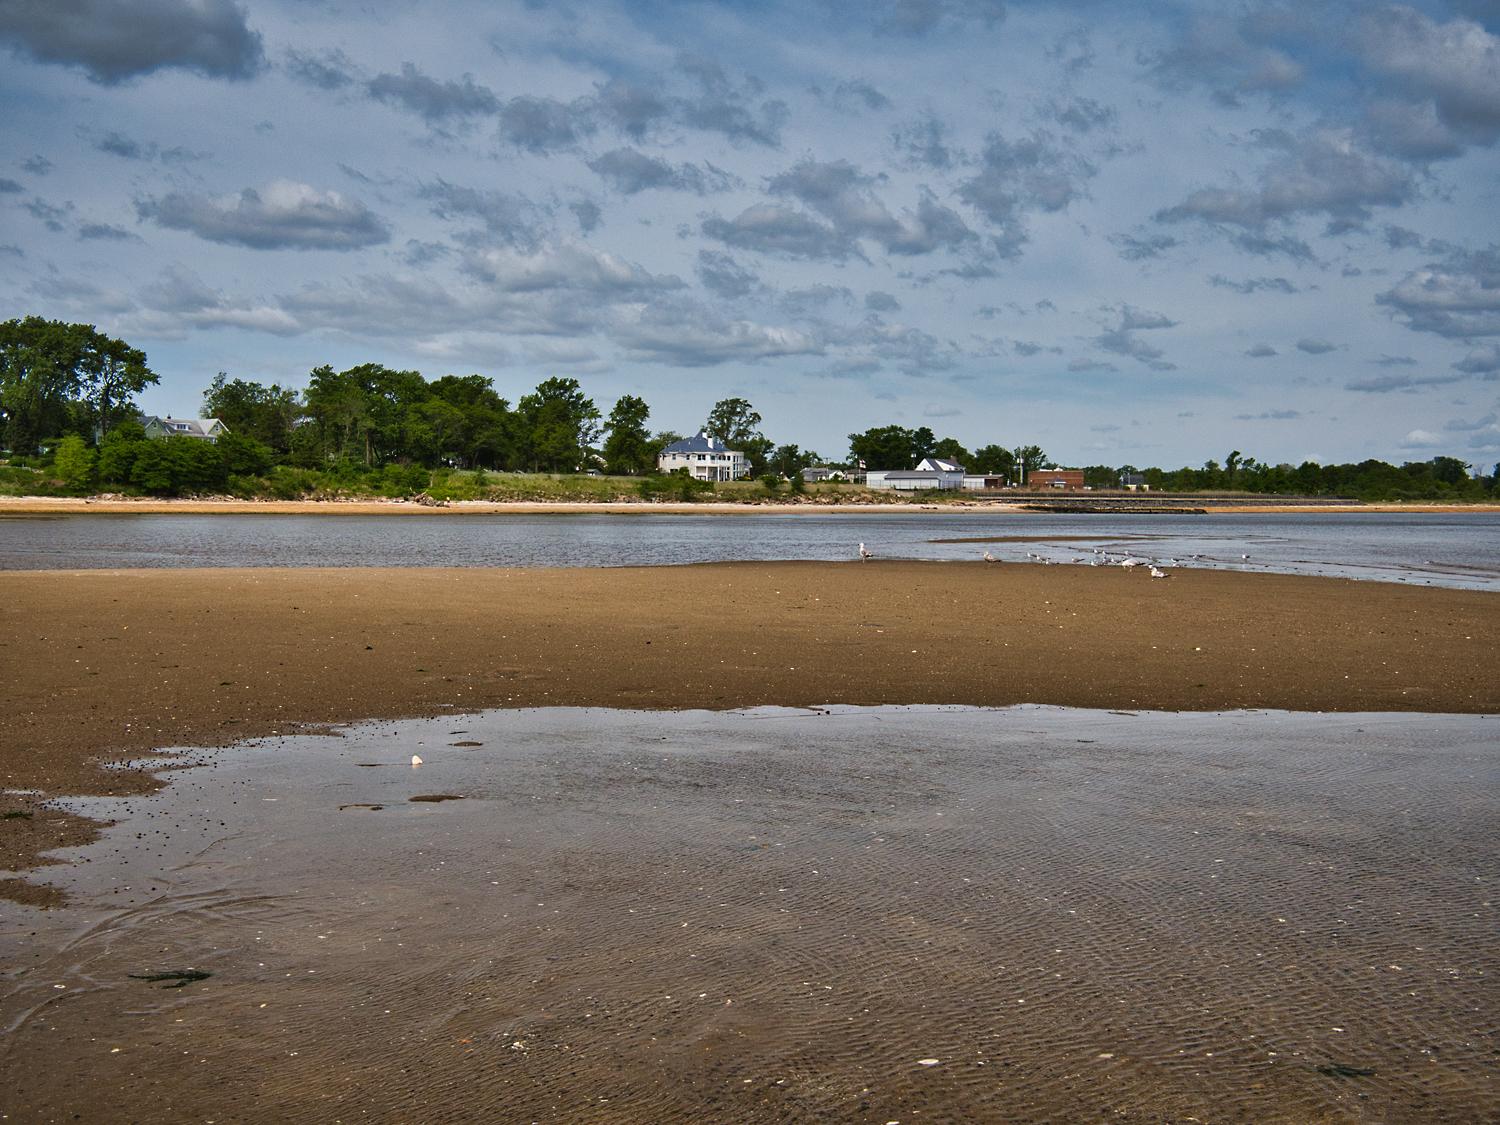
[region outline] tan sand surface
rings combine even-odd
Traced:
[[[0,868],[24,869],[47,849],[89,838],[90,824],[42,806],[46,795],[140,791],[154,784],[143,772],[102,772],[99,763],[176,745],[219,744],[303,725],[498,707],[562,705],[721,709],[757,705],[928,703],[999,705],[1031,702],[1095,708],[1500,711],[1493,655],[1500,643],[1500,597],[1491,593],[1272,575],[1179,570],[1166,582],[1115,568],[877,561],[861,563],[741,563],[686,567],[557,570],[485,569],[228,569],[0,573],[0,673],[5,721],[0,727],[0,788],[0,828]],[[9,894],[34,894],[12,881]]]

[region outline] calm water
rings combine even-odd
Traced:
[[[101,840],[34,874],[75,894],[70,909],[0,913],[0,1015],[11,1112],[28,1120],[451,1121],[685,1122],[690,1121],[1497,1121],[1494,873],[1500,863],[1494,719],[1478,716],[1104,713],[1033,707],[994,710],[885,707],[735,712],[513,711],[372,724],[200,753],[155,796],[66,803],[112,823]],[[174,990],[132,975],[192,969],[213,975]]]
[[[1174,565],[1332,575],[1487,589],[1500,589],[1500,513],[1156,516],[967,513],[698,516],[669,515],[463,516],[391,516],[181,515],[18,517],[0,518],[0,569],[71,569],[245,566],[599,566],[664,565],[736,560],[852,559],[861,540],[880,557],[941,560],[978,559],[986,549],[1001,561],[1025,562],[1034,554],[1056,563],[1088,558],[1096,548]],[[944,543],[935,540],[1027,536],[1026,542]]]

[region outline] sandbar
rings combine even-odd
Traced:
[[[1029,702],[1104,709],[1498,712],[1500,703],[1491,655],[1500,647],[1500,597],[1493,593],[1278,575],[1179,570],[1166,582],[1117,568],[877,561],[866,563],[784,562],[611,569],[234,569],[0,572],[0,678],[6,719],[0,737],[0,817],[0,841],[0,869],[25,870],[49,849],[91,838],[91,824],[45,806],[47,796],[145,791],[157,784],[144,770],[104,770],[101,765],[174,746],[210,745],[330,724],[493,708],[566,705],[659,709],[835,704],[929,703],[998,706]],[[0,892],[35,901],[36,889],[12,879]]]

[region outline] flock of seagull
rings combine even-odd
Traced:
[[[1094,548],[1090,556],[1074,556],[1070,561],[1074,564],[1085,564],[1090,566],[1113,565],[1128,569],[1147,565],[1151,579],[1163,579],[1171,577],[1170,572],[1163,570],[1158,564],[1174,567],[1184,565],[1175,559],[1138,558],[1129,554],[1116,556],[1101,548]],[[1026,555],[1027,560],[1051,566],[1057,561],[1027,550]],[[875,557],[862,540],[858,545],[858,555],[863,562]],[[987,548],[982,555],[984,563],[991,564],[1000,562]],[[1250,560],[1249,554],[1241,554],[1241,561]],[[1191,555],[1186,558],[1191,561],[1202,557],[1198,555]]]

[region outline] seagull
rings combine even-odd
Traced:
[[[860,542],[858,546],[859,557],[860,557],[862,561],[867,560],[874,555],[867,549],[864,542]]]
[[[1155,578],[1166,578],[1171,576],[1153,565],[1150,569],[1150,577]]]
[[[1242,554],[1241,556],[1242,560],[1249,560],[1250,556],[1247,554]]]
[[[983,559],[986,563],[993,563],[997,561],[989,550],[984,550]]]
[[[1141,564],[1139,561],[1132,557],[1128,557],[1119,564],[1122,568],[1133,568]]]

